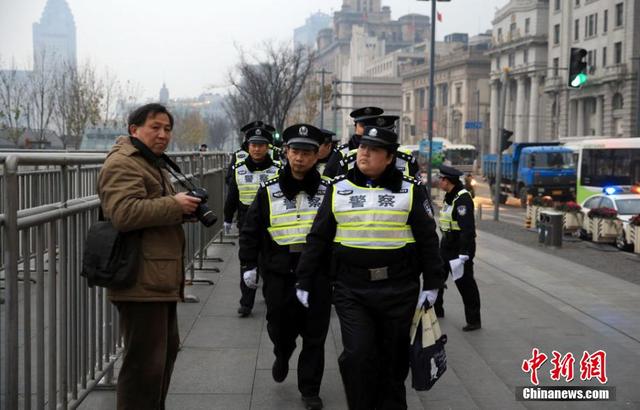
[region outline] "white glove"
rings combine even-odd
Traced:
[[[232,226],[232,223],[228,222],[224,222],[223,225],[224,233],[226,234],[230,234]]]
[[[301,289],[297,289],[296,292],[296,296],[300,303],[307,308],[309,307],[308,301],[309,293],[310,292]]]
[[[254,268],[250,270],[243,273],[243,279],[247,287],[248,287],[252,289],[256,289],[258,287],[257,282],[257,268]]]
[[[458,280],[459,279],[463,276],[464,272],[464,262],[461,258],[457,258],[449,261],[449,264],[451,268],[451,274],[454,281]]]
[[[459,255],[459,259],[460,259],[464,262],[468,261],[470,259],[468,255]]]
[[[433,306],[435,304],[438,294],[438,290],[436,289],[431,289],[433,290],[421,291],[420,293],[417,306],[419,307],[423,305],[424,305],[425,301],[429,301],[429,305]]]

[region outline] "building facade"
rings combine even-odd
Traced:
[[[500,124],[500,96],[504,86],[506,89],[506,100],[504,118],[504,128],[513,131],[515,142],[534,142],[547,140],[552,137],[546,125],[552,120],[545,109],[549,104],[548,98],[544,92],[545,81],[547,77],[547,59],[548,55],[547,38],[549,11],[549,0],[512,0],[496,12],[493,22],[492,37],[492,45],[488,55],[491,59],[491,106],[490,123],[491,137],[490,152],[496,152],[497,148]],[[502,73],[508,71],[507,81],[503,82]]]
[[[332,22],[331,16],[325,13],[317,12],[307,18],[304,25],[294,29],[294,46],[301,46],[315,49],[317,36],[319,31],[330,27]]]
[[[43,11],[40,21],[32,24],[33,36],[34,68],[36,70],[44,65],[50,67],[63,64],[67,64],[75,67],[77,62],[76,28],[73,15],[66,0],[48,0]]]
[[[463,143],[475,145],[482,151],[486,144],[488,131],[485,125],[483,129],[466,129],[465,123],[469,121],[480,121],[486,124],[489,117],[489,83],[490,61],[486,54],[491,37],[482,36],[474,39],[474,46],[468,46],[463,43],[445,43],[449,46],[441,51],[437,50],[435,82],[434,137],[445,138],[455,143]],[[427,137],[429,93],[429,64],[403,68],[402,83],[403,106],[400,126],[404,144],[416,144]]]
[[[546,107],[545,114],[549,119],[547,132],[554,137],[577,136],[637,137],[636,112],[638,108],[637,94],[640,47],[640,5],[635,0],[575,0],[567,1],[551,0],[549,9],[548,42],[549,75],[545,84],[545,91],[552,103]],[[571,47],[587,49],[588,81],[582,88],[577,90],[568,88],[568,67]]]

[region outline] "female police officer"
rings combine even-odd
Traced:
[[[425,212],[426,198],[424,191],[418,188],[413,178],[403,176],[394,164],[398,138],[394,132],[379,127],[366,127],[358,149],[356,166],[345,175],[336,178],[328,189],[310,232],[296,272],[298,277],[297,298],[307,307],[313,281],[326,250],[332,249],[335,279],[333,300],[340,321],[344,350],[338,360],[350,409],[406,409],[406,393],[404,384],[409,368],[409,331],[416,303],[423,304],[427,298],[433,303],[444,278],[439,252],[434,220]],[[420,293],[420,272],[423,276],[423,291]]]

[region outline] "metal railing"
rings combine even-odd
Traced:
[[[117,310],[109,303],[103,288],[89,288],[80,274],[84,241],[88,227],[97,220],[99,201],[97,194],[97,176],[106,155],[102,153],[70,153],[66,152],[28,153],[1,152],[0,157],[0,192],[2,196],[0,212],[0,284],[5,286],[0,293],[0,346],[0,408],[7,409],[75,408],[98,383],[111,384],[113,375],[113,368],[121,349]],[[188,178],[209,191],[208,205],[220,218],[210,229],[199,223],[184,224],[187,241],[185,261],[188,276],[193,280],[196,269],[202,268],[207,246],[221,230],[225,166],[229,156],[225,154],[189,152],[169,154]]]

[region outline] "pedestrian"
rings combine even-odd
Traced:
[[[134,286],[124,289],[108,289],[108,296],[118,309],[120,326],[124,342],[123,359],[116,387],[117,406],[118,410],[163,409],[179,347],[179,339],[176,310],[176,303],[183,300],[185,279],[183,262],[185,241],[182,225],[184,216],[193,214],[201,200],[183,193],[176,193],[167,172],[159,166],[158,159],[169,146],[174,119],[165,107],[159,104],[148,104],[135,109],[128,118],[129,136],[119,137],[107,156],[98,178],[98,191],[104,216],[119,231],[140,231],[141,257]]]
[[[473,261],[476,246],[475,241],[476,236],[474,214],[474,203],[470,193],[464,188],[461,180],[462,172],[450,166],[441,165],[439,187],[446,192],[443,205],[439,215],[440,228],[442,232],[441,247],[440,245],[442,259],[445,263],[445,268],[450,272],[461,295],[464,305],[466,324],[463,328],[464,331],[473,331],[481,328],[480,299],[478,287],[474,278],[473,267]],[[444,288],[440,288],[434,311],[438,317],[444,317],[443,300]]]
[[[226,234],[230,233],[234,215],[237,210],[237,227],[241,231],[244,221],[245,215],[253,201],[260,185],[260,184],[277,175],[279,164],[274,162],[268,152],[269,146],[273,141],[272,134],[263,128],[252,128],[247,130],[245,135],[249,157],[233,166],[233,178],[229,181],[227,194],[224,207],[224,220],[223,229]],[[237,312],[242,318],[250,315],[254,305],[256,289],[247,287],[242,277],[244,271],[240,271],[240,284],[241,294],[240,305]]]
[[[302,347],[297,366],[298,388],[307,409],[321,409],[323,404],[319,394],[324,367],[324,346],[330,320],[331,298],[327,272],[329,267],[326,262],[321,262],[310,286],[313,297],[308,309],[297,301],[295,287],[296,279],[295,270],[313,220],[326,192],[328,182],[324,181],[315,166],[319,155],[319,147],[325,140],[326,134],[319,129],[307,124],[297,124],[286,129],[283,134],[288,160],[278,176],[262,184],[246,215],[240,234],[240,259],[246,285],[255,289],[257,276],[256,269],[260,259],[264,293],[267,309],[267,330],[274,347],[275,360],[272,369],[272,376],[276,382],[284,381],[288,373],[290,357],[295,349],[297,336],[302,336]]]
[[[318,276],[317,266],[325,262],[327,253],[331,250],[334,280],[333,301],[340,323],[344,350],[339,357],[339,365],[350,409],[407,409],[405,383],[409,368],[409,333],[416,306],[434,302],[444,279],[434,221],[425,210],[428,202],[423,190],[418,189],[415,179],[403,175],[394,165],[395,152],[398,147],[398,135],[388,129],[375,127],[366,127],[360,140],[355,167],[342,176],[335,178],[328,189],[310,232],[297,269],[297,298],[304,304],[313,305],[318,297],[313,294],[313,281]],[[420,274],[424,283],[420,289]]]

